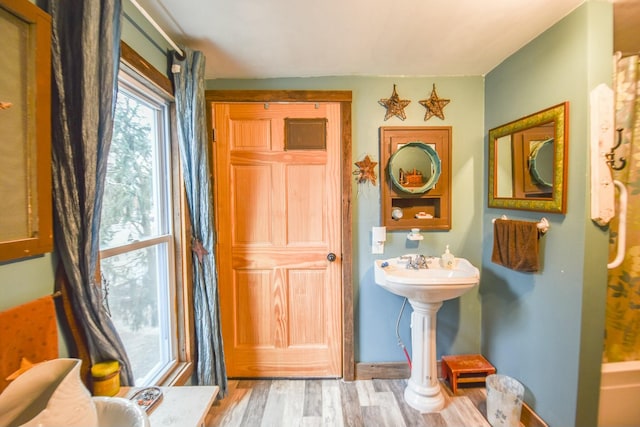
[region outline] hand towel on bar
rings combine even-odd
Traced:
[[[491,261],[495,263],[514,270],[522,272],[537,272],[539,269],[539,258],[538,254],[540,233],[535,222],[501,219],[496,219],[494,223],[494,241]]]
[[[23,358],[32,363],[59,358],[57,325],[54,301],[52,296],[46,296],[10,309],[0,312],[0,393],[9,383],[6,378],[19,369]]]

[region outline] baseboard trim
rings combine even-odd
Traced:
[[[355,364],[355,380],[361,380],[384,379],[408,379],[410,376],[410,370],[408,364],[404,362],[392,362],[364,363],[360,362]],[[523,403],[521,414],[521,424],[525,427],[549,427],[526,403]],[[438,377],[441,377],[441,363],[438,359],[437,366]]]
[[[527,404],[523,402],[520,420],[522,424],[526,427],[549,427]]]
[[[355,372],[355,378],[358,380],[385,379],[408,379],[410,375],[409,365],[405,362],[390,362],[368,363],[361,363],[356,363]]]

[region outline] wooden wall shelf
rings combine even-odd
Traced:
[[[381,188],[381,207],[382,223],[389,230],[400,230],[418,228],[422,231],[439,230],[449,230],[451,226],[451,127],[380,127]],[[402,190],[390,179],[389,160],[397,150],[412,142],[422,142],[435,150],[440,161],[440,175],[434,186],[423,193],[410,193]],[[391,213],[396,208],[402,209],[402,217],[395,220]],[[419,217],[421,213],[426,215]]]

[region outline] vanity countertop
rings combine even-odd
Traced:
[[[163,394],[162,400],[152,409],[149,415],[151,427],[197,427],[204,426],[205,418],[218,393],[219,388],[216,386],[176,386],[174,387],[160,387]],[[117,396],[129,398],[136,392],[144,387],[122,387]]]

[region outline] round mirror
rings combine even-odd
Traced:
[[[534,182],[540,185],[548,187],[552,187],[553,183],[554,159],[553,137],[542,141],[531,141],[530,155],[529,160],[529,169]]]
[[[441,172],[441,164],[440,159],[436,151],[429,145],[422,142],[411,142],[400,147],[391,157],[389,161],[388,170],[390,178],[396,188],[403,192],[417,194],[423,193],[434,187],[437,182]]]

